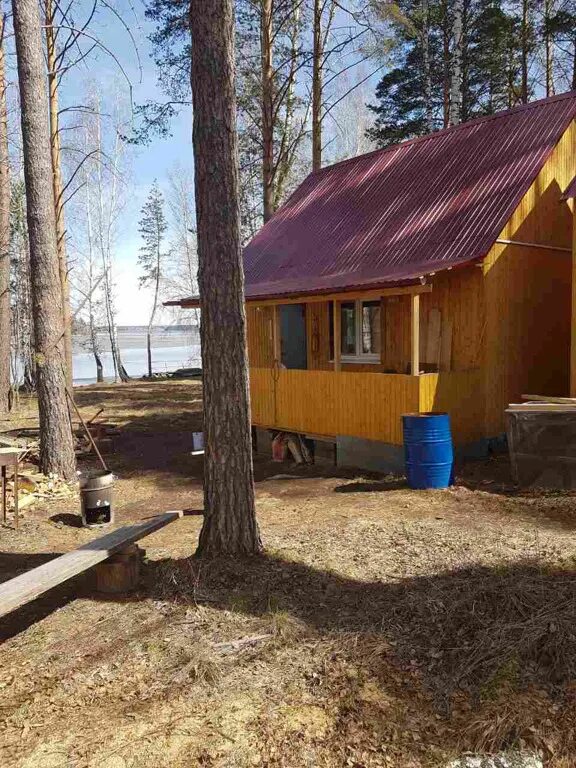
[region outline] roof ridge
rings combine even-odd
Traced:
[[[333,168],[378,154],[382,154],[412,145],[435,139],[474,125],[495,120],[532,109],[539,108],[569,98],[576,100],[576,90],[571,90],[564,93],[540,99],[491,114],[477,117],[466,122],[440,129],[431,133],[420,136],[382,148],[378,148],[365,153],[341,160],[314,171],[309,175],[321,174]]]

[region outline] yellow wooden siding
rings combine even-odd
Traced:
[[[322,371],[251,369],[252,414],[253,424],[264,427],[276,427],[283,430],[324,435],[348,435],[402,445],[401,414],[417,411],[419,404],[419,383],[417,377],[381,374]]]
[[[473,265],[454,269],[438,273],[431,278],[433,289],[431,293],[423,294],[420,298],[420,331],[421,361],[429,364],[433,361],[427,360],[426,347],[428,325],[431,311],[440,311],[441,335],[450,334],[451,360],[449,371],[462,371],[479,368],[482,360],[482,332],[485,320],[485,309],[482,270]]]
[[[246,309],[247,319],[247,336],[249,364],[254,367],[271,367],[273,362],[273,323],[274,311],[273,307],[269,306],[260,307],[252,304],[248,304]]]
[[[426,362],[425,348],[430,311],[440,311],[442,333],[448,333],[451,326],[451,370],[466,370],[479,367],[481,359],[481,340],[484,323],[484,306],[482,272],[478,267],[472,266],[439,273],[431,278],[433,290],[421,296],[421,360]],[[411,341],[411,316],[410,297],[405,295],[382,297],[382,348],[380,364],[342,363],[342,370],[360,372],[408,373],[410,369]],[[308,368],[314,370],[331,370],[329,302],[314,302],[306,305],[308,348]]]
[[[327,370],[331,368],[330,356],[329,306],[328,302],[314,302],[306,304],[307,347],[308,367],[311,370]]]
[[[251,368],[250,373],[253,423],[258,426],[296,432],[335,436],[346,435],[367,438],[401,446],[403,440],[401,420],[402,414],[414,412],[443,411],[450,413],[454,442],[461,445],[483,438],[483,399],[481,394],[483,379],[481,370],[462,372],[424,374],[418,377],[404,375],[339,372],[259,369]]]
[[[499,239],[504,239],[539,243],[567,247],[571,247],[571,215],[568,203],[559,201],[561,196],[576,174],[576,122],[574,120],[562,137],[533,183],[500,234]]]
[[[484,361],[486,402],[485,431],[488,436],[496,435],[505,429],[504,411],[509,402],[517,402],[523,393],[550,395],[567,395],[569,391],[569,364],[571,301],[571,253],[527,246],[495,243],[483,262],[486,308]],[[571,243],[572,223],[569,205],[559,197],[576,173],[576,126],[574,122],[564,135],[500,235],[499,239],[546,244],[569,248]]]
[[[251,415],[253,424],[264,426],[275,426],[276,419],[275,410],[275,397],[274,382],[272,376],[273,370],[270,368],[259,368],[251,367],[249,371],[250,377]]]
[[[483,418],[484,414],[483,379],[482,371],[478,369],[468,371],[445,373],[435,373],[423,374],[419,377],[420,391],[419,407],[421,412],[437,411],[448,412],[450,416],[453,437],[455,444],[464,445],[475,441],[484,437],[484,425]]]

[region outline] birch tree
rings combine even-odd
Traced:
[[[204,432],[206,449],[204,483],[204,520],[198,547],[198,554],[256,554],[262,546],[255,514],[250,419],[250,413],[243,275],[240,246],[235,84],[234,79],[234,6],[232,0],[190,0],[190,24],[193,42],[191,76],[193,100],[193,135],[198,242],[200,299],[202,315],[201,334],[203,373]]]
[[[172,298],[175,291],[184,291],[186,295],[194,296],[198,294],[198,266],[197,237],[194,210],[194,198],[192,174],[182,166],[176,165],[169,174],[167,200],[170,217],[170,230],[172,234],[170,245],[171,258],[165,276],[165,282]],[[193,309],[193,315],[196,326],[199,326],[199,310]]]
[[[40,15],[36,0],[12,0],[13,19],[18,69],[29,241],[30,245],[32,298],[34,314],[40,435],[40,462],[43,473],[54,473],[68,480],[75,479],[75,459],[71,426],[66,397],[65,364],[63,344],[62,299],[57,247],[48,115],[48,103],[45,81]]]

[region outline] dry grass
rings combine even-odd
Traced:
[[[265,479],[295,470],[257,462],[258,511],[267,548],[265,556],[249,560],[199,562],[192,557],[201,520],[189,516],[144,541],[148,556],[141,590],[130,598],[102,600],[78,582],[22,612],[0,628],[3,638],[0,677],[0,765],[11,768],[163,768],[270,766],[276,768],[425,768],[439,766],[465,751],[497,752],[506,749],[538,749],[549,768],[576,766],[576,571],[574,567],[574,497],[570,494],[522,494],[511,490],[504,461],[471,466],[452,492],[412,493],[395,481],[307,471],[288,480]],[[91,389],[81,395],[87,413],[102,403],[124,426],[111,461],[121,478],[117,485],[119,521],[124,523],[163,509],[197,505],[201,465],[187,455],[189,422],[198,416],[195,403],[182,415],[182,402],[199,394],[195,384],[173,391],[152,383],[143,387]],[[45,561],[46,553],[70,550],[95,534],[68,524],[76,510],[72,503],[45,506],[28,515],[20,533],[0,529],[0,580]]]

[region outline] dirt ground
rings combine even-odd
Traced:
[[[0,765],[6,768],[124,768],[285,766],[290,768],[393,767],[439,766],[467,751],[495,752],[511,748],[537,749],[552,768],[576,766],[576,654],[575,495],[513,489],[505,457],[464,465],[452,490],[431,492],[410,492],[399,478],[368,477],[323,465],[303,469],[256,458],[258,514],[266,549],[262,557],[241,561],[196,561],[193,556],[200,527],[202,458],[190,456],[192,430],[200,429],[201,384],[193,382],[136,382],[128,385],[87,387],[75,393],[85,416],[104,406],[103,418],[120,428],[106,457],[116,475],[117,525],[171,509],[188,509],[191,513],[141,542],[148,555],[139,592],[120,598],[94,594],[89,577],[78,578],[0,621]],[[0,582],[100,534],[79,526],[78,501],[74,498],[27,508],[20,531],[0,527]],[[24,402],[13,421],[27,424],[34,404]]]

